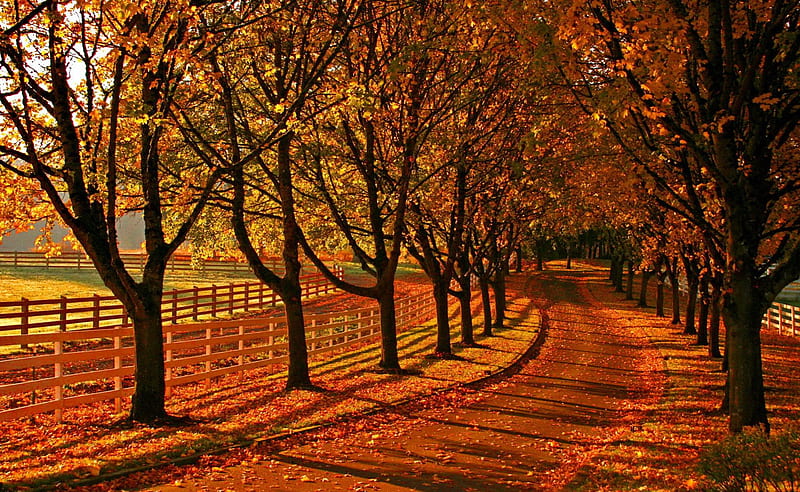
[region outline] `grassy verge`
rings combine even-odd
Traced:
[[[202,384],[178,388],[168,402],[172,414],[191,416],[197,423],[180,428],[109,425],[107,405],[90,406],[65,412],[65,424],[55,425],[50,416],[40,416],[34,421],[0,422],[0,435],[4,435],[4,445],[0,454],[0,483],[16,487],[47,486],[151,464],[157,464],[224,446],[304,428],[358,414],[480,378],[505,368],[526,351],[538,333],[538,318],[531,301],[512,289],[510,296],[508,326],[489,338],[477,338],[482,347],[455,347],[460,360],[430,359],[434,344],[435,325],[429,322],[407,330],[400,335],[400,353],[403,366],[411,375],[382,374],[373,370],[379,358],[379,348],[373,344],[312,361],[312,378],[327,391],[282,391],[285,372],[267,369],[249,374],[245,377],[216,380],[209,386]],[[460,328],[454,311],[452,317],[453,341],[457,340]],[[482,321],[479,316],[474,322],[478,327]]]

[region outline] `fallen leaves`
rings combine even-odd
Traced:
[[[430,360],[423,357],[430,352],[429,343],[436,335],[433,322],[400,333],[400,357],[405,368],[414,371],[414,375],[379,374],[369,370],[377,364],[379,349],[375,344],[351,348],[344,352],[335,352],[312,359],[312,378],[327,392],[302,391],[284,392],[285,367],[267,367],[238,378],[212,380],[211,386],[200,384],[174,388],[167,410],[175,415],[190,415],[197,423],[179,428],[109,424],[110,404],[98,403],[65,412],[65,423],[57,426],[49,415],[37,416],[34,421],[0,422],[0,435],[14,437],[0,450],[0,480],[5,483],[34,484],[62,481],[133,467],[166,463],[175,458],[190,459],[207,450],[235,443],[242,439],[288,432],[322,422],[336,422],[349,415],[357,415],[376,407],[404,400],[461,382],[483,377],[486,370],[504,367],[526,350],[536,333],[535,322],[518,318],[497,336],[480,341],[485,347],[456,349],[465,360]],[[309,309],[352,308],[373,301],[340,294],[316,299]],[[142,479],[170,483],[175,480],[173,467],[163,467],[141,474]],[[477,396],[471,390],[463,389],[456,395],[435,396],[427,402],[431,405],[450,399],[465,404]],[[240,461],[228,463],[215,459],[212,464],[204,455],[197,464],[219,474],[228,466],[244,466]],[[417,281],[403,283],[398,290],[409,295],[430,287]],[[98,455],[104,458],[103,468],[79,468]],[[523,312],[528,300],[517,297],[518,311]],[[458,336],[459,324],[453,323],[453,338]],[[337,433],[337,425],[320,432]],[[531,327],[518,327],[525,320]],[[381,435],[375,434],[372,440],[380,439]],[[191,465],[182,469],[191,472]]]

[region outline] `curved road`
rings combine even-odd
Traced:
[[[587,284],[602,281],[597,272],[582,270],[553,270],[528,277],[524,289],[536,301],[544,327],[544,342],[537,357],[525,363],[516,375],[467,395],[469,402],[462,406],[415,410],[387,424],[334,439],[308,443],[270,454],[266,459],[223,469],[216,468],[205,480],[159,487],[155,490],[384,490],[391,491],[420,490],[540,490],[563,487],[573,479],[581,464],[610,432],[609,424],[631,421],[622,418],[641,393],[646,379],[652,375],[643,363],[645,352],[652,349],[641,332],[625,328],[624,320],[592,299]]]

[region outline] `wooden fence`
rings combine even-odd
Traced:
[[[26,335],[0,335],[0,347],[26,344],[36,348],[37,354],[0,360],[0,373],[4,381],[0,388],[0,420],[9,420],[54,411],[56,420],[60,422],[66,409],[97,401],[113,401],[113,411],[118,414],[123,408],[124,401],[133,391],[134,358],[133,329],[129,325],[111,328],[94,328]],[[204,381],[208,385],[213,378],[235,375],[242,377],[246,371],[287,361],[286,319],[282,316],[164,325],[167,395],[175,386]],[[305,316],[309,354],[317,354],[380,338],[380,315],[377,307]],[[424,293],[399,300],[396,304],[398,328],[403,328],[434,316],[435,307],[432,295]]]
[[[762,320],[762,328],[775,329],[779,334],[796,336],[800,335],[800,308],[795,306],[775,302],[769,309]]]
[[[65,252],[58,256],[48,256],[40,252],[0,252],[0,265],[16,267],[33,267],[51,269],[79,269],[94,270],[95,268],[91,261],[85,254],[76,252]],[[194,259],[189,255],[176,254],[172,256],[167,265],[167,272],[171,273],[185,271],[220,272],[250,272],[248,264],[239,261],[216,259]],[[143,253],[122,253],[121,257],[126,266],[134,271],[143,269],[147,256]],[[278,272],[284,271],[281,259],[263,258],[266,267]]]
[[[90,297],[34,300],[23,298],[19,301],[0,302],[0,333],[13,333],[21,335],[51,331],[67,331],[75,329],[128,326],[130,322],[127,314],[121,303],[113,296],[94,295]],[[218,316],[224,314],[231,316],[237,312],[257,311],[277,304],[279,297],[261,282],[240,282],[220,285],[165,291],[162,300],[162,316],[165,323],[176,323],[189,319],[196,321],[202,318]],[[306,297],[327,293],[336,288],[319,272],[301,277],[302,295]],[[334,267],[335,273],[341,277],[342,267]]]
[[[785,335],[796,336],[800,335],[800,308],[792,305],[774,301],[762,319],[762,328],[770,329],[774,329],[780,334]],[[800,293],[800,281],[796,281],[785,288],[783,292],[796,293]],[[683,279],[680,283],[680,289],[682,293],[686,294],[687,290],[686,284]]]

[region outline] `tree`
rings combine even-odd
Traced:
[[[464,74],[449,70],[448,34],[456,26],[450,1],[427,1],[410,4],[376,0],[365,5],[364,18],[342,49],[333,78],[335,84],[344,89],[346,97],[335,97],[335,109],[314,119],[314,138],[304,144],[304,169],[302,173],[308,189],[308,209],[320,205],[328,209],[331,222],[343,237],[362,269],[376,279],[374,285],[366,286],[337,279],[315,253],[306,237],[302,242],[305,254],[338,287],[353,294],[376,299],[379,305],[381,320],[381,369],[399,371],[394,295],[396,269],[402,250],[409,196],[414,183],[425,179],[425,173],[420,171],[419,158],[432,130],[448,116]]]
[[[230,170],[231,177],[218,205],[230,211],[232,228],[239,248],[257,277],[278,294],[284,305],[287,323],[289,361],[287,389],[314,387],[310,378],[301,294],[299,250],[302,233],[296,211],[293,159],[308,116],[307,108],[323,89],[325,80],[339,51],[347,39],[359,10],[359,2],[347,0],[330,2],[319,0],[300,5],[292,0],[261,5],[251,15],[255,20],[239,31],[238,41],[210,56],[208,77],[214,81],[209,99],[219,108],[225,124],[220,136],[204,134],[201,121],[191,124],[191,136],[196,140],[195,152],[208,165]],[[261,257],[259,244],[279,236],[284,269],[281,275],[266,266]],[[217,147],[208,144],[219,140],[223,143]],[[185,120],[190,120],[192,115],[184,115]]]
[[[201,14],[213,15],[213,8],[157,1],[141,3],[137,9],[128,11],[116,4],[83,2],[66,11],[59,2],[44,1],[36,7],[17,2],[0,41],[0,69],[3,121],[0,164],[7,171],[37,181],[55,211],[93,262],[104,283],[122,303],[133,322],[136,360],[135,383],[130,419],[147,422],[168,419],[164,404],[165,391],[161,305],[165,267],[171,254],[181,245],[222,173],[190,160],[170,111],[184,102],[191,89],[186,82],[187,60],[195,53],[214,47],[201,35],[195,22]],[[137,279],[125,268],[118,247],[117,217],[132,209],[142,214],[147,258],[141,278]],[[195,182],[199,189],[186,185]]]
[[[485,189],[490,181],[509,179],[509,174],[503,168],[511,165],[510,157],[518,153],[519,138],[525,132],[525,123],[516,116],[523,109],[521,97],[512,86],[516,67],[512,59],[499,53],[499,46],[506,41],[494,32],[476,33],[474,29],[465,28],[453,49],[466,69],[459,71],[465,79],[458,83],[459,96],[449,119],[433,131],[424,161],[436,171],[415,189],[410,209],[409,232],[406,243],[408,251],[416,258],[431,281],[436,304],[437,338],[435,354],[448,357],[451,353],[448,307],[448,294],[459,298],[461,315],[461,343],[466,346],[475,346],[472,314],[472,263],[469,237],[472,224],[476,217],[475,197]],[[451,285],[453,280],[458,284],[457,290]],[[497,54],[490,57],[486,52]]]

